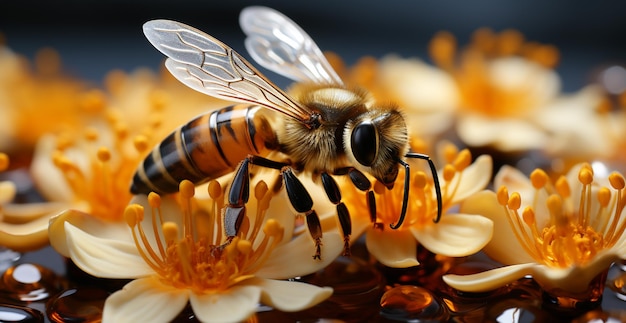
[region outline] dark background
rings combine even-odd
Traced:
[[[121,68],[129,71],[140,66],[158,68],[164,58],[143,38],[141,26],[145,21],[156,18],[166,18],[181,21],[205,31],[220,39],[247,56],[243,48],[243,34],[238,25],[238,15],[241,8],[250,5],[266,5],[283,12],[299,24],[315,39],[322,50],[332,50],[351,63],[363,55],[383,56],[392,52],[406,57],[415,56],[428,60],[425,50],[428,42],[436,31],[448,30],[458,38],[460,44],[465,44],[471,33],[478,28],[486,26],[498,31],[508,28],[518,29],[530,40],[553,44],[561,50],[561,62],[557,70],[563,78],[565,91],[574,91],[593,80],[599,69],[613,63],[624,63],[626,50],[626,1],[543,1],[539,0],[513,1],[482,0],[474,1],[408,1],[396,0],[374,1],[345,1],[333,0],[299,1],[274,0],[266,1],[201,1],[193,0],[171,1],[35,1],[0,1],[0,33],[4,34],[8,46],[18,53],[32,57],[36,50],[48,46],[60,51],[66,71],[78,77],[99,82],[106,72],[116,68]],[[267,74],[281,86],[286,80]]]

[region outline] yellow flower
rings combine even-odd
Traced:
[[[253,185],[255,200],[247,204],[248,211],[237,237],[228,239],[222,230],[221,209],[223,202],[222,187],[215,181],[208,184],[209,200],[195,199],[193,184],[184,180],[177,199],[171,195],[162,199],[154,193],[147,197],[138,195],[125,211],[125,222],[104,222],[77,211],[67,211],[51,220],[50,228],[51,244],[62,254],[71,258],[79,268],[92,275],[105,278],[127,278],[135,279],[106,300],[103,313],[103,322],[171,321],[189,302],[198,320],[209,322],[242,321],[254,315],[259,302],[284,311],[298,311],[317,304],[332,295],[332,288],[315,286],[297,282],[280,280],[312,273],[328,265],[343,246],[342,238],[336,233],[325,232],[322,260],[314,260],[310,254],[311,242],[307,235],[293,236],[294,215],[286,209],[284,200],[270,200],[273,194],[263,182]]]
[[[451,275],[444,276],[444,280],[451,286],[460,290],[475,292],[491,290],[530,274],[545,291],[559,290],[581,293],[585,292],[593,279],[609,268],[612,262],[626,258],[626,243],[624,213],[624,177],[615,171],[606,178],[597,178],[588,164],[583,164],[571,169],[569,173],[552,182],[546,173],[538,169],[528,178],[512,167],[503,167],[493,183],[500,188],[497,193],[489,191],[482,192],[466,200],[461,209],[465,212],[477,212],[493,220],[495,228],[493,240],[483,249],[488,256],[507,266],[468,276]]]
[[[458,110],[456,130],[462,141],[471,146],[493,146],[499,150],[510,151],[540,148],[545,142],[547,135],[535,122],[536,117],[546,106],[559,96],[561,86],[559,77],[553,69],[558,60],[558,52],[555,47],[525,41],[519,31],[507,30],[497,34],[487,29],[479,29],[474,33],[472,42],[462,51],[458,52],[455,37],[447,32],[439,32],[432,40],[429,47],[430,55],[436,64],[451,75],[456,82],[460,98]]]
[[[456,205],[470,196],[484,189],[491,179],[492,163],[490,156],[479,156],[474,163],[468,150],[459,151],[451,144],[445,148],[445,158],[447,163],[438,174],[443,196],[443,215],[438,223],[434,222],[437,215],[437,202],[433,184],[419,166],[422,161],[411,162],[411,180],[406,218],[401,227],[395,230],[389,227],[397,222],[402,207],[404,176],[399,175],[393,189],[389,190],[376,183],[376,223],[371,222],[365,197],[362,192],[348,189],[349,182],[345,184],[346,198],[353,220],[353,240],[364,234],[367,248],[378,261],[387,266],[401,268],[419,265],[416,253],[418,243],[433,253],[453,257],[466,256],[477,252],[491,239],[493,223],[488,219],[468,212],[457,212]]]

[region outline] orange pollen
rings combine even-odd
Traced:
[[[554,183],[543,183],[543,185],[535,185],[534,203],[537,203],[537,195],[548,193],[545,208],[540,208],[535,204],[527,206],[520,215],[521,198],[518,193],[513,193],[510,197],[505,186],[501,187],[497,194],[499,204],[503,207],[516,238],[529,255],[539,263],[552,267],[561,268],[584,265],[601,251],[613,247],[623,235],[626,228],[626,222],[621,219],[624,203],[624,189],[620,184],[614,185],[610,188],[594,186],[593,175],[587,167],[581,167],[577,181],[582,185],[579,197],[575,200],[570,191],[571,186],[563,176]],[[549,219],[543,228],[538,227],[535,211],[539,209],[547,209]],[[620,182],[623,178],[621,174],[613,173],[608,180]],[[535,177],[534,181],[531,174],[531,183],[538,184],[543,181],[543,176]]]
[[[239,236],[230,239],[221,234],[221,208],[216,206],[223,205],[223,190],[215,180],[209,184],[212,203],[207,209],[203,209],[189,192],[179,194],[181,217],[177,220],[163,220],[174,218],[170,214],[162,214],[161,198],[155,192],[149,196],[149,210],[146,215],[150,221],[140,222],[144,215],[144,208],[135,204],[127,206],[125,213],[126,221],[130,228],[138,251],[144,260],[161,278],[165,282],[177,288],[191,289],[194,293],[211,293],[225,290],[237,283],[252,277],[262,266],[273,250],[283,240],[284,228],[274,219],[266,219],[265,215],[272,193],[258,186],[266,185],[262,182],[257,185],[255,197],[258,204],[257,217],[251,227],[243,225]],[[180,190],[187,190],[193,184],[184,180]],[[151,223],[148,228],[143,226],[147,223]],[[244,222],[251,222],[248,218]]]

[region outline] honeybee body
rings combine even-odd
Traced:
[[[240,14],[240,24],[247,36],[246,47],[253,59],[263,66],[296,81],[289,94],[276,86],[231,47],[195,28],[171,20],[153,20],[144,24],[144,34],[155,47],[168,57],[164,65],[180,81],[191,88],[217,98],[244,103],[199,116],[175,131],[153,150],[139,167],[131,185],[132,193],[176,192],[180,181],[187,179],[197,183],[218,177],[236,169],[228,194],[228,202],[223,211],[225,232],[231,238],[236,236],[245,216],[249,190],[249,164],[279,170],[286,192],[295,211],[305,216],[308,228],[317,248],[314,258],[320,258],[322,230],[320,221],[313,207],[313,200],[297,176],[297,172],[306,172],[319,179],[330,202],[334,203],[344,237],[344,250],[349,253],[351,222],[348,209],[342,200],[340,189],[333,177],[346,175],[366,197],[371,220],[376,227],[383,228],[376,220],[375,194],[367,173],[388,188],[392,188],[401,167],[405,170],[404,193],[398,223],[389,225],[396,230],[403,222],[407,209],[410,174],[405,158],[420,158],[428,161],[433,177],[438,200],[438,220],[441,213],[441,195],[435,167],[428,156],[409,152],[407,126],[398,106],[373,103],[365,91],[346,87],[314,42],[297,24],[278,12],[264,7],[248,7]],[[272,151],[280,152],[282,160],[266,159]]]
[[[240,104],[227,107],[208,113],[200,115],[174,131],[159,144],[152,151],[138,168],[131,185],[131,193],[136,194],[148,194],[149,192],[168,193],[176,192],[181,181],[186,179],[198,184],[208,180],[216,178],[232,171],[242,159],[251,154],[265,156],[277,147],[277,140],[276,135],[261,107],[247,104]]]

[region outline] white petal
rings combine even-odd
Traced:
[[[76,210],[69,209],[62,212],[50,218],[48,230],[50,239],[50,244],[61,254],[66,257],[70,257],[69,250],[67,243],[68,239],[65,229],[65,222],[71,223],[75,227],[80,228],[80,230],[92,236],[133,244],[133,240],[129,229],[125,222],[121,221],[117,222],[103,221],[89,214]]]
[[[493,165],[491,156],[487,155],[481,155],[470,165],[463,171],[461,177],[457,177],[455,180],[460,180],[457,190],[450,203],[454,205],[474,194],[486,188],[491,179]]]
[[[502,206],[498,204],[496,194],[491,191],[484,191],[476,194],[465,200],[461,205],[460,212],[467,214],[479,214],[493,221],[493,234],[490,241],[482,250],[493,259],[505,265],[534,262],[534,260],[523,248],[519,243],[507,219]]]
[[[528,263],[503,267],[494,269],[479,273],[470,275],[455,275],[449,274],[442,277],[445,283],[458,290],[468,292],[483,292],[496,289],[521,278],[533,272],[533,268],[537,266],[536,264]]]
[[[303,310],[309,308],[318,304],[330,297],[333,293],[333,289],[329,287],[319,287],[314,285],[298,282],[284,281],[254,278],[249,281],[254,281],[253,284],[260,287],[263,292],[261,296],[261,303],[274,307],[282,311],[290,312]]]
[[[394,268],[405,268],[420,265],[416,258],[417,248],[417,241],[410,231],[406,230],[392,230],[389,228],[380,229],[372,228],[366,232],[366,246],[371,255],[375,257],[379,262],[386,266]]]
[[[420,244],[433,253],[451,257],[461,257],[470,255],[478,252],[490,241],[493,233],[493,223],[489,218],[474,214],[445,214],[438,223],[411,228],[411,230]]]
[[[203,322],[240,322],[245,320],[255,313],[261,296],[261,288],[253,285],[242,285],[240,286],[234,286],[223,292],[204,294],[198,294],[192,293],[190,296],[190,302],[194,312],[198,319]]]
[[[315,245],[312,239],[308,233],[297,236],[293,240],[281,245],[272,251],[272,253],[267,261],[260,270],[255,273],[256,276],[265,278],[276,279],[287,279],[307,275],[317,271],[325,267],[337,258],[343,251],[343,238],[336,232],[325,232],[322,239],[321,256],[321,260],[313,259],[315,251]]]
[[[186,305],[189,298],[189,291],[185,289],[179,289],[162,284],[157,277],[153,276],[135,280],[125,285],[123,289],[116,292],[107,298],[104,308],[102,320],[103,323],[112,322],[170,322],[183,310]]]
[[[494,118],[477,115],[466,115],[458,119],[457,131],[463,142],[471,146],[485,146],[492,145],[498,149],[504,151],[516,151],[540,148],[546,143],[546,134],[541,131],[538,127],[530,123],[520,119],[504,118]]]
[[[48,234],[48,223],[49,219],[46,217],[42,217],[26,223],[16,224],[0,222],[0,246],[6,247],[12,250],[20,252],[24,252],[36,250],[45,246],[49,243]]]
[[[84,271],[94,276],[102,278],[136,278],[154,274],[154,271],[145,262],[139,254],[134,244],[112,239],[105,239],[94,236],[87,233],[74,226],[70,222],[65,222],[65,229],[67,237],[67,247],[71,258],[76,265]]]
[[[64,176],[59,169],[53,162],[53,153],[56,149],[56,137],[52,135],[43,135],[37,142],[33,158],[30,169],[34,181],[39,191],[47,200],[52,201],[71,203],[74,198],[74,194],[66,181]],[[88,169],[80,166],[86,166],[87,158],[83,153],[71,148],[64,152],[72,161],[78,163],[81,170]]]

